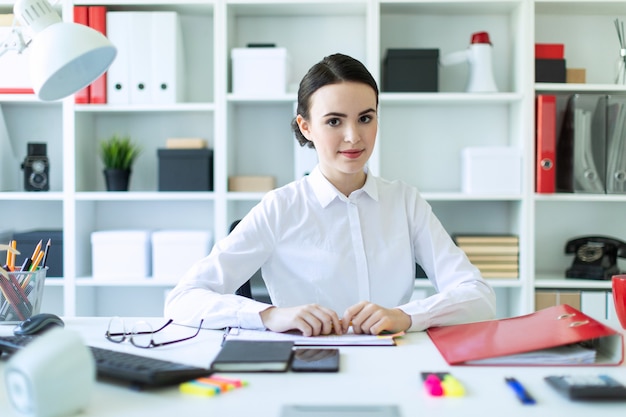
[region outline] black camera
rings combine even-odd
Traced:
[[[24,172],[24,187],[25,191],[49,191],[49,161],[47,155],[47,147],[46,143],[27,143],[27,154],[21,167]]]

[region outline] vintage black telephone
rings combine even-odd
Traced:
[[[626,258],[626,243],[614,238],[603,236],[586,236],[573,239],[566,243],[565,253],[570,254],[576,254],[572,266],[566,270],[566,278],[577,278],[601,280],[609,280],[612,276],[620,273],[617,264],[617,257]]]

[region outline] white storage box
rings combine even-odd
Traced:
[[[151,259],[150,240],[151,231],[145,230],[111,230],[109,231],[99,231],[91,233],[92,253],[92,269],[93,277],[97,279],[145,278],[150,276]]]
[[[232,76],[233,94],[244,95],[276,95],[286,93],[290,74],[289,59],[286,48],[268,47],[250,47],[248,48],[235,48],[231,50],[232,66]]]
[[[521,150],[517,148],[501,146],[503,147],[470,147],[462,149],[462,192],[472,194],[521,194],[521,163],[522,159]]]
[[[152,271],[154,279],[159,279],[176,281],[195,263],[208,255],[212,247],[212,235],[210,231],[188,230],[160,230],[152,233]]]

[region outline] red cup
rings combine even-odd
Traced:
[[[612,276],[612,291],[616,313],[622,327],[622,328],[626,329],[626,274]]]

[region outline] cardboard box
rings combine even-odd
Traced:
[[[228,191],[249,192],[266,192],[276,188],[275,178],[270,176],[230,176],[228,182]]]
[[[153,278],[166,280],[177,281],[195,263],[208,255],[213,245],[212,234],[210,231],[193,230],[160,230],[153,232],[151,236],[152,258],[152,274]]]
[[[438,90],[439,49],[389,49],[384,60],[382,90],[388,92],[437,92]]]
[[[41,249],[44,250],[49,238],[51,240],[51,244],[46,262],[48,269],[46,277],[63,277],[64,273],[63,254],[64,250],[63,239],[63,231],[58,228],[53,230],[35,230],[24,232],[17,232],[12,236],[17,242],[17,249],[22,253],[16,256],[15,264],[21,266],[26,257],[31,257],[37,244],[42,240],[42,245]]]
[[[110,230],[108,231],[99,231],[91,233],[92,253],[92,274],[95,279],[120,279],[145,278],[150,276],[151,260],[150,240],[151,230]]]
[[[521,177],[522,159],[521,150],[513,147],[502,146],[500,147],[470,147],[462,149],[462,192],[470,194],[521,194]]]
[[[286,49],[277,47],[250,47],[246,48],[235,48],[231,50],[232,66],[232,94],[247,95],[274,95],[286,93],[290,75],[289,57]]]
[[[158,149],[158,191],[213,191],[213,151],[210,149]]]
[[[586,70],[581,68],[567,68],[566,71],[566,82],[569,83],[578,83],[582,84],[586,83]]]

